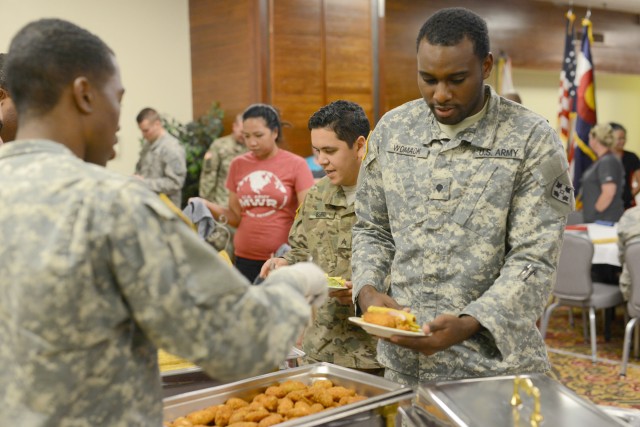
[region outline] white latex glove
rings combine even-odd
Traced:
[[[323,305],[328,296],[328,291],[327,278],[325,272],[316,265],[310,262],[297,263],[291,266],[283,266],[271,272],[264,283],[265,286],[270,283],[285,282],[294,286],[305,296],[307,300],[312,306],[319,307]]]

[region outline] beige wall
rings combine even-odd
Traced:
[[[132,174],[138,157],[140,132],[134,119],[140,109],[150,106],[181,121],[189,121],[192,117],[190,46],[188,0],[111,0],[107,1],[91,0],[0,0],[0,13],[2,17],[0,28],[0,51],[6,52],[12,37],[22,26],[33,20],[52,17],[65,19],[75,23],[98,35],[114,50],[120,64],[123,83],[126,89],[122,109],[116,159],[109,163],[108,168],[126,174]]]
[[[640,155],[640,75],[615,74],[600,72],[596,68],[595,73],[597,118],[599,122],[615,121],[623,125],[627,130],[627,142],[626,149]],[[554,128],[557,128],[559,70],[545,71],[514,69],[513,74],[514,86],[521,96],[524,105],[547,118]]]

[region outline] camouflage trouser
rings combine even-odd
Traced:
[[[419,379],[416,377],[398,372],[388,368],[386,368],[384,374],[384,378],[397,383],[407,385],[413,387],[417,387],[419,383]]]

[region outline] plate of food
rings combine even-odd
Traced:
[[[345,285],[346,281],[347,280],[339,276],[327,276],[327,279],[328,287],[330,291],[335,290],[343,290],[350,289]]]
[[[425,335],[421,328],[417,323],[414,315],[405,311],[382,307],[370,306],[367,312],[361,317],[349,317],[349,321],[361,327],[369,334],[384,338],[388,338],[394,335],[417,337],[423,337]]]

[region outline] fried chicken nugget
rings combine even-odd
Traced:
[[[334,386],[334,387],[327,389],[334,401],[339,402],[342,397],[349,396],[354,396],[356,392],[355,391],[354,389],[348,389],[344,387],[340,386]]]
[[[364,400],[368,397],[365,396],[357,395],[353,396],[345,396],[340,399],[339,403],[341,406],[344,405],[353,403]]]
[[[256,396],[253,400],[254,403],[259,403],[263,405],[268,411],[273,412],[277,410],[278,402],[278,397],[271,395],[261,394]]]
[[[244,407],[249,405],[249,403],[243,399],[239,398],[232,397],[225,402],[225,405],[229,407],[233,410]]]
[[[270,427],[274,425],[278,424],[284,421],[284,417],[282,415],[278,414],[272,414],[267,417],[262,419],[258,424],[258,427]]]
[[[266,408],[262,408],[259,410],[251,411],[245,415],[245,421],[254,422],[259,422],[270,415],[270,412],[265,409]]]
[[[192,424],[197,425],[205,425],[215,420],[215,418],[218,408],[217,406],[214,406],[190,413],[186,417]]]
[[[286,416],[287,412],[292,409],[293,409],[294,405],[293,401],[291,399],[284,397],[286,398],[279,399],[277,410],[277,413]]]
[[[179,417],[173,421],[172,427],[193,427],[193,423],[185,417]]]
[[[310,411],[312,414],[325,410],[325,407],[320,403],[313,403],[310,408]]]
[[[229,420],[233,412],[233,409],[226,405],[221,405],[216,414],[215,421],[215,425],[220,427],[224,427],[229,424]]]
[[[295,390],[288,393],[286,396],[295,402],[311,396],[313,395],[313,391],[305,387],[304,389]]]
[[[230,417],[229,416],[228,424],[231,425],[238,422],[245,421],[245,416],[252,410],[247,406],[240,408],[233,410],[233,411]]]
[[[318,387],[317,389],[313,390],[313,393],[311,397],[311,400],[320,404],[324,407],[332,406],[333,400],[333,395],[326,388],[322,388]]]
[[[291,409],[287,411],[286,415],[289,419],[294,418],[296,418],[306,416],[311,414],[310,406],[299,406],[301,407],[296,407]]]
[[[303,407],[306,408],[310,408],[311,406],[312,405],[304,401],[300,400],[301,401],[295,402],[294,407],[295,408],[299,408]]]
[[[316,388],[314,387],[323,388],[330,388],[334,386],[334,385],[331,380],[327,380],[318,380],[313,383],[311,388]]]
[[[279,386],[271,386],[266,389],[265,394],[274,396],[277,398],[284,398],[288,393],[288,392],[292,390],[287,391],[282,388],[282,387],[278,385]]]
[[[299,381],[292,380],[288,380],[281,384],[280,387],[287,393],[289,393],[296,390],[303,390],[307,388],[307,385]]]
[[[254,422],[241,421],[243,422],[239,422],[232,424],[230,424],[229,427],[258,427],[258,423]]]

